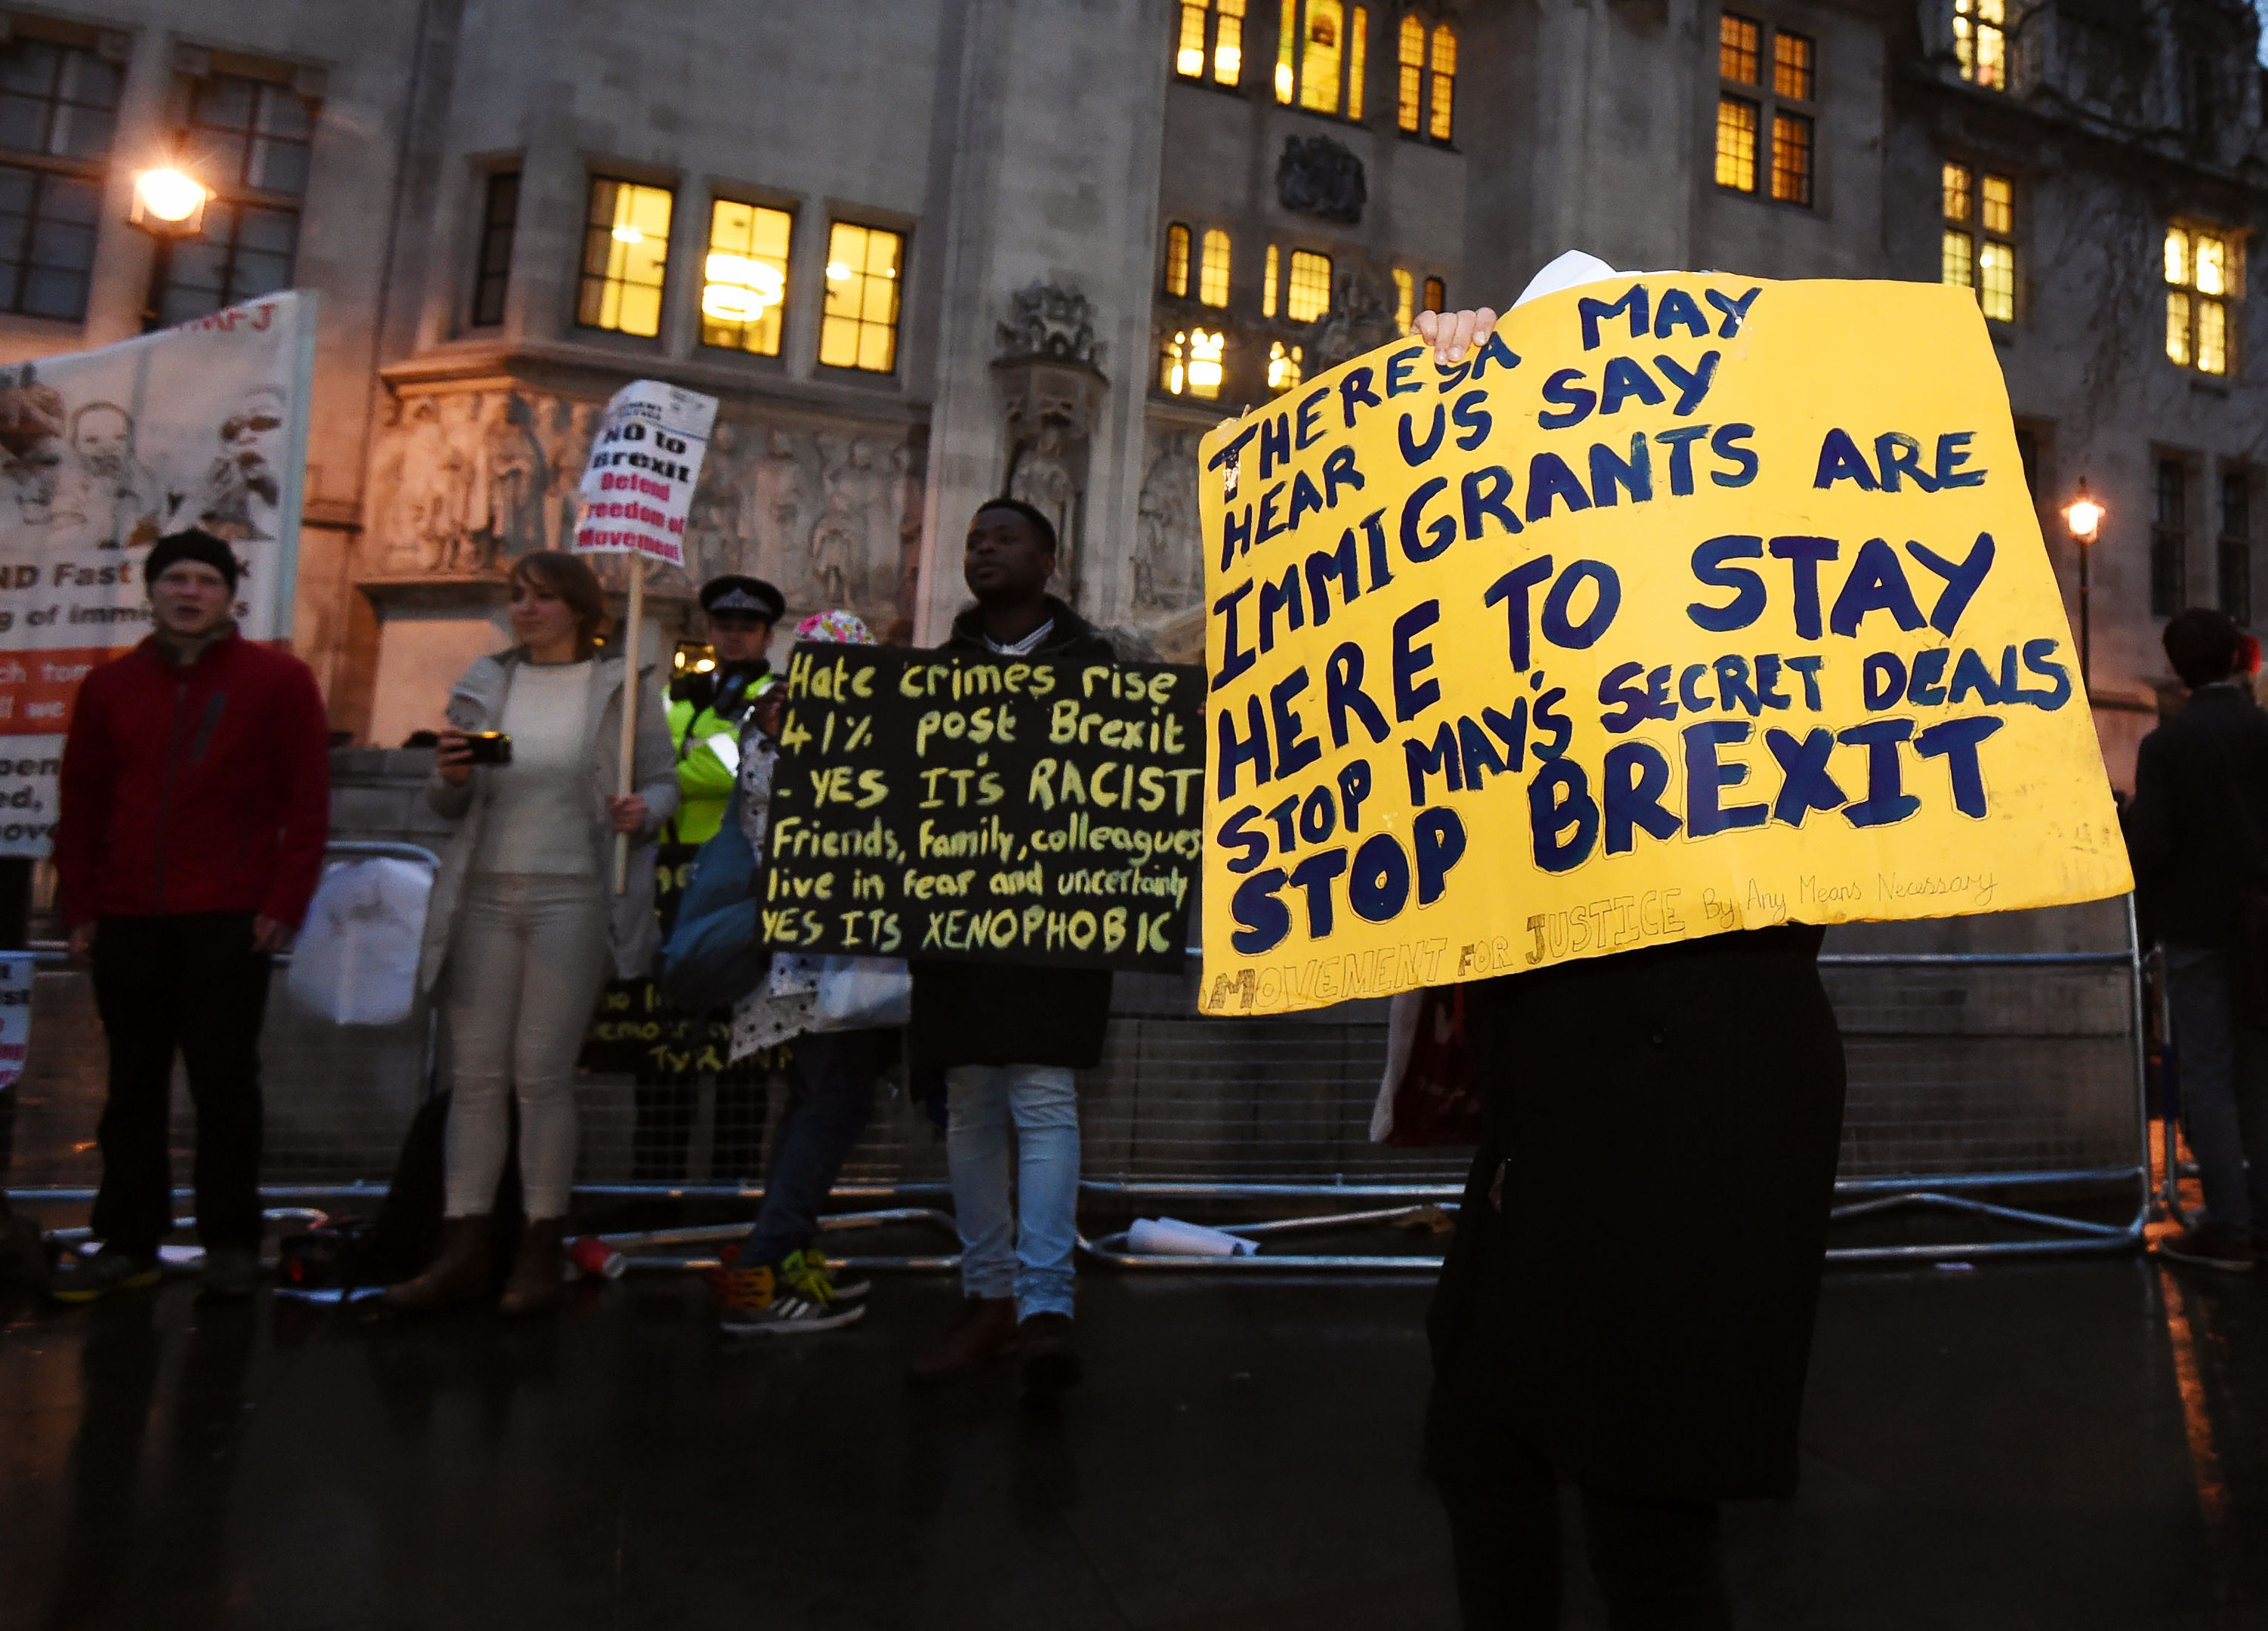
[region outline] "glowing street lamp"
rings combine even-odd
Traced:
[[[2090,496],[2086,480],[2081,477],[2074,499],[2063,510],[2067,528],[2079,550],[2079,600],[2082,687],[2091,692],[2090,546],[2097,541],[2101,524],[2108,512]]]
[[[129,223],[158,237],[189,237],[201,232],[205,210],[211,195],[206,188],[176,167],[168,165],[136,173]]]

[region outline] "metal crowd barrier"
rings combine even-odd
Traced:
[[[2143,959],[2127,903],[2124,948],[2094,952],[1830,950],[1820,962],[1844,1027],[1852,1083],[1835,1217],[1862,1227],[1903,1213],[1980,1225],[1952,1239],[1837,1245],[1833,1260],[1870,1262],[2116,1250],[2137,1244],[2154,1195],[2145,1072]],[[1216,1258],[1136,1255],[1117,1229],[1079,1242],[1089,1261],[1132,1270],[1431,1273],[1441,1260],[1429,1241],[1405,1251],[1298,1251],[1299,1236],[1400,1225],[1439,1228],[1454,1210],[1470,1153],[1370,1146],[1366,1128],[1385,1056],[1385,1003],[1358,1003],[1292,1019],[1219,1021],[1195,1015],[1193,978],[1123,977],[1103,1064],[1082,1081],[1083,1197],[1093,1211],[1187,1212],[1263,1244],[1256,1256]],[[409,1120],[446,1066],[446,1042],[424,1007],[401,1025],[346,1031],[275,1002],[264,1045],[271,1081],[265,1195],[271,1203],[372,1207],[382,1195]],[[725,1134],[722,1095],[699,1089],[681,1170],[663,1178],[636,1170],[638,1091],[626,1078],[585,1077],[578,1086],[584,1130],[580,1201],[760,1202],[759,1161],[724,1155],[727,1146],[768,1151],[782,1096],[774,1083],[759,1127]],[[43,990],[27,1086],[55,1089],[20,1118],[16,1195],[30,1202],[91,1199],[92,1124],[100,1109],[99,1057],[55,1060],[58,1046],[101,1046],[84,981]],[[865,1208],[827,1219],[830,1232],[949,1229],[942,1133],[902,1089],[888,1091],[833,1197]],[[745,1232],[740,1221],[615,1233],[640,1268],[707,1266],[712,1244]],[[862,1268],[948,1269],[958,1260],[951,1251],[846,1258]],[[390,855],[434,864],[431,852],[407,844],[339,844],[334,856]],[[2133,1215],[2108,1220],[2071,1202],[2131,1194]]]
[[[2125,944],[2105,951],[1826,951],[1818,961],[1845,1035],[1849,1087],[1833,1221],[1853,1226],[1901,1214],[1938,1214],[1995,1227],[1994,1232],[1910,1242],[1831,1245],[1829,1260],[1849,1265],[2124,1251],[2139,1245],[2153,1203],[2142,954],[2131,897],[2115,905]],[[1338,1207],[1319,1214],[1216,1225],[1264,1244],[1256,1255],[1217,1258],[1136,1254],[1121,1230],[1079,1244],[1088,1258],[1122,1268],[1244,1273],[1273,1270],[1432,1273],[1441,1258],[1419,1253],[1295,1253],[1263,1249],[1289,1233],[1430,1221],[1454,1211],[1468,1162],[1463,1151],[1376,1152],[1358,1147],[1384,1062],[1383,1013],[1340,1026],[1338,1072],[1285,1072],[1268,1062],[1276,1048],[1256,1047],[1248,1069],[1197,1073],[1165,1048],[1162,1111],[1137,1118],[1138,1157],[1082,1181],[1085,1194],[1117,1202]],[[1206,1143],[1197,1126],[1214,1131],[1238,1114],[1270,1124],[1278,1148],[1310,1146],[1305,1172],[1169,1171],[1175,1156]],[[1329,1153],[1311,1148],[1319,1122],[1336,1119],[1342,1133]],[[1179,1020],[1179,1026],[1288,1026],[1286,1022]],[[2109,1221],[2067,1204],[2091,1201],[2119,1211]],[[1312,1056],[1330,1047],[1313,1041],[1282,1051]],[[1176,1103],[1195,1096],[1195,1111],[1176,1114]],[[1396,1203],[1345,1211],[1352,1200]],[[1287,1097],[1306,1108],[1285,1117]],[[1250,1151],[1265,1156],[1265,1134]]]

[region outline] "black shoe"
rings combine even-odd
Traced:
[[[1026,1317],[1018,1327],[1022,1354],[1020,1382],[1020,1398],[1026,1409],[1042,1413],[1055,1408],[1064,1391],[1082,1379],[1082,1368],[1072,1342],[1072,1323],[1069,1315],[1045,1311]]]
[[[2252,1239],[2236,1230],[2210,1221],[2158,1240],[2155,1250],[2160,1256],[2194,1266],[2241,1273],[2252,1272],[2258,1259]]]

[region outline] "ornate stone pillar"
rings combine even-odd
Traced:
[[[1100,368],[1105,348],[1095,337],[1093,306],[1084,294],[1062,285],[1036,282],[1011,297],[1011,317],[998,325],[999,351],[991,366],[1004,395],[1007,436],[1001,491],[1039,508],[1055,522],[1059,538],[1057,594],[1082,610],[1082,586],[1090,574],[1084,528],[1092,440],[1108,381]]]

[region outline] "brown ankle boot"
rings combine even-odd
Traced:
[[[435,1259],[421,1275],[386,1290],[381,1303],[389,1311],[408,1314],[437,1312],[474,1305],[483,1301],[491,1282],[491,1218],[485,1214],[444,1218],[440,1249]]]
[[[910,1367],[909,1380],[917,1384],[934,1384],[972,1373],[997,1357],[1013,1352],[1019,1339],[1013,1298],[966,1298],[963,1317],[939,1347]]]
[[[563,1297],[564,1273],[564,1218],[528,1219],[498,1310],[507,1317],[548,1313],[556,1308]]]

